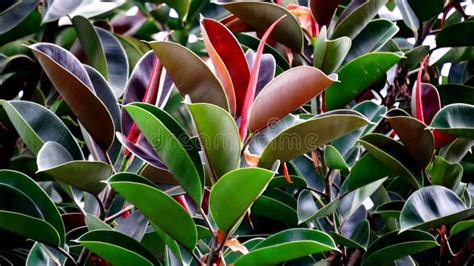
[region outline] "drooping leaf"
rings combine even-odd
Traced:
[[[14,101],[8,101],[0,100],[0,104],[6,112],[11,122],[24,142],[33,153],[37,154],[45,142],[50,141],[54,141],[59,143],[65,147],[71,154],[74,158],[79,160],[84,158],[79,146],[69,130],[63,122],[59,118],[46,108],[38,104],[32,102],[16,100]]]
[[[349,62],[351,60],[367,53],[377,51],[383,47],[399,30],[398,26],[394,23],[386,19],[375,19],[370,22],[360,33],[353,41],[347,56],[345,58],[345,62]]]
[[[270,36],[273,39],[297,51],[302,49],[304,40],[303,37],[303,33],[297,19],[292,14],[282,7],[279,6],[272,3],[256,2],[231,2],[227,3],[216,1],[217,4],[221,5],[247,24],[259,32],[264,32],[273,23],[279,18],[286,15],[282,22],[278,25]]]
[[[171,197],[157,188],[151,183],[142,177],[129,173],[120,173],[111,177],[108,181],[115,190],[140,210],[142,214],[148,218],[150,222],[159,228],[165,233],[192,251],[197,241],[197,234],[195,224],[191,217],[181,205]],[[157,212],[156,206],[161,206]]]
[[[387,119],[390,124],[397,134],[409,153],[422,169],[426,168],[430,162],[433,156],[435,148],[435,141],[433,135],[426,125],[422,123],[418,120],[408,116],[397,116],[399,115],[392,116],[390,112],[387,115]]]
[[[347,7],[350,13],[346,15],[343,13],[339,19],[331,36],[331,38],[338,38],[344,36],[354,39],[367,25],[373,18],[381,8],[387,4],[388,0],[371,0],[367,1],[356,1],[351,4],[357,5],[354,9]]]
[[[430,234],[422,231],[414,230],[409,230],[401,233],[394,231],[384,235],[373,242],[369,247],[363,258],[363,263],[368,264],[375,265],[379,263],[386,263],[408,255],[415,254],[437,246],[438,245],[436,239]]]
[[[111,230],[94,230],[88,232],[81,236],[78,240],[81,245],[102,257],[114,265],[153,265],[158,262],[152,253],[136,240],[121,233]]]
[[[270,82],[260,93],[256,98],[252,106],[250,115],[249,126],[251,132],[258,131],[270,125],[270,123],[283,117],[295,110],[321,93],[330,85],[337,81],[337,76],[328,76],[318,69],[313,67],[301,66],[289,70],[281,74]],[[280,108],[271,108],[277,106]]]
[[[97,161],[75,161],[66,149],[58,143],[49,141],[43,145],[37,156],[38,173],[45,173],[71,186],[96,194],[100,193],[105,188],[105,184],[101,182],[109,178],[112,173],[112,169],[110,165]]]
[[[310,0],[309,3],[311,10],[312,13],[315,19],[320,26],[324,26],[328,27],[335,13],[339,4],[340,0],[329,1],[321,0]]]
[[[325,100],[327,109],[331,110],[344,107],[348,103],[367,89],[375,82],[384,76],[386,72],[402,58],[400,55],[394,53],[378,52],[368,53],[353,60],[340,69],[337,73],[339,77],[340,83],[335,83],[326,90],[326,95]],[[368,3],[374,2],[373,0]]]
[[[327,37],[327,31],[326,27],[323,27],[320,32],[316,44],[314,45],[313,66],[320,69],[328,74],[332,73],[338,69],[343,62],[346,56],[350,50],[352,43],[351,39],[344,36],[330,41]]]
[[[474,22],[470,21],[460,23],[450,25],[444,28],[437,34],[436,39],[436,43],[437,47],[457,47],[470,46],[474,46],[474,38],[470,38],[466,37],[471,35],[470,34],[474,29]]]
[[[0,30],[0,34],[3,34],[7,32],[12,29],[26,19],[29,14],[35,9],[38,4],[38,1],[13,1],[10,6],[4,9],[0,14],[0,19],[1,23]]]
[[[405,231],[414,228],[420,228],[424,229],[451,223],[464,219],[474,214],[474,209],[466,206],[458,196],[452,191],[442,186],[434,185],[422,188],[414,192],[407,200],[401,212],[400,219],[400,223],[401,231]]]
[[[161,120],[142,106],[135,104],[124,107],[138,126],[146,138],[169,169],[180,183],[183,188],[193,199],[196,203],[200,203],[202,198],[202,192],[203,182],[199,173],[202,172],[202,166],[196,165],[192,158],[178,138],[165,125]],[[200,171],[195,167],[201,167]],[[178,160],[175,158],[181,158]]]
[[[313,118],[284,130],[268,143],[262,153],[259,163],[260,166],[266,168],[271,166],[275,160],[287,161],[292,159],[342,136],[370,123],[365,117],[356,112],[348,110],[345,114],[331,113],[327,113]]]
[[[183,96],[188,94],[194,103],[202,102],[211,103],[221,107],[226,110],[229,110],[229,104],[223,87],[218,79],[200,58],[187,48],[178,44],[169,42],[162,42],[158,41],[149,43],[168,72],[179,91]]]
[[[246,212],[257,198],[261,195],[270,181],[274,174],[272,171],[256,168],[243,168],[228,173],[221,178],[212,188],[209,200],[210,210],[213,218],[221,231],[228,232]]]
[[[436,156],[432,163],[431,167],[429,167],[428,172],[430,174],[431,178],[433,184],[440,185],[444,186],[450,189],[455,190],[461,180],[463,173],[463,169],[461,163],[450,163],[440,156]]]
[[[88,76],[86,71],[77,58],[74,57],[71,53],[60,47],[49,43],[38,43],[33,45],[29,46],[32,50],[55,87],[61,95],[73,112],[91,135],[96,143],[105,151],[111,146],[114,138],[114,127],[112,119],[106,107],[93,92],[93,86]]]
[[[216,71],[226,91],[229,101],[229,103],[232,113],[239,117],[242,107],[245,98],[247,87],[250,77],[250,73],[245,56],[241,47],[234,35],[223,25],[219,22],[211,19],[204,18],[201,22],[201,30],[206,47],[216,69]]]
[[[238,132],[238,128],[233,119],[226,111],[219,107],[209,104],[202,103],[200,104],[188,104],[199,134],[201,142],[211,169],[216,178],[219,178],[228,172],[237,168],[240,161],[241,144]]]
[[[471,118],[474,114],[474,106],[466,104],[451,104],[441,109],[435,116],[431,124],[431,128],[451,135],[470,139],[474,139],[474,122]]]
[[[63,245],[65,241],[65,232],[64,225],[58,210],[51,199],[46,193],[34,180],[27,176],[19,172],[14,171],[10,170],[0,170],[0,184],[2,184],[14,187],[27,195],[33,200],[35,205],[39,210],[44,218],[44,220],[53,226],[57,232],[60,239],[59,245]]]
[[[468,229],[472,229],[474,226],[474,220],[470,219],[472,220],[461,221],[457,223],[451,228],[450,233],[450,237],[464,231]]]
[[[235,263],[236,266],[245,265],[272,265],[282,263],[294,259],[331,250],[338,250],[332,238],[328,235],[320,231],[309,229],[300,229],[289,229],[278,233],[271,236],[259,243],[247,254],[240,257]]]

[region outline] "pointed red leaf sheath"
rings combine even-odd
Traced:
[[[155,104],[158,98],[160,81],[161,71],[162,73],[163,66],[160,61],[156,58],[150,77],[146,91],[142,101],[146,103]],[[130,142],[136,144],[140,136],[140,132],[137,126],[134,122],[127,137]],[[130,152],[127,148],[125,151],[125,155],[128,156],[130,155]]]
[[[425,122],[423,111],[422,95],[421,91],[422,79],[423,70],[424,70],[427,64],[428,57],[429,56],[425,57],[420,66],[420,68],[418,72],[416,84],[416,111],[416,118],[421,121]]]
[[[244,53],[239,43],[229,29],[219,22],[212,19],[204,18],[201,22],[201,26],[204,43],[215,68],[218,76],[223,84],[229,99],[229,104],[235,116],[239,116],[241,112],[243,103],[245,98],[245,93],[250,77],[250,73]]]
[[[254,63],[251,69],[250,79],[247,88],[244,102],[243,104],[241,118],[239,131],[242,142],[246,137],[248,129],[250,110],[255,96],[256,86],[258,81],[258,77],[263,49],[268,38],[273,30],[286,16],[286,14],[275,21],[267,30],[261,39],[259,45],[257,49]]]

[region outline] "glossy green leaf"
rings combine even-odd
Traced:
[[[351,48],[352,42],[350,38],[344,36],[330,41],[327,37],[327,30],[325,26],[321,30],[319,35],[315,44],[313,43],[314,48],[313,57],[313,66],[320,69],[326,73],[332,73],[336,71],[341,65],[346,57]]]
[[[81,16],[75,16],[72,20],[73,25],[82,47],[86,55],[88,60],[88,64],[93,67],[97,70],[106,78],[108,77],[108,71],[106,59],[102,44],[99,37],[97,32],[91,22],[87,19]]]
[[[292,207],[276,198],[264,195],[261,195],[255,202],[252,206],[251,213],[253,215],[265,217],[276,221],[280,221],[290,225],[297,225],[298,223],[297,211],[296,208]]]
[[[94,93],[92,84],[84,68],[77,59],[71,53],[60,47],[53,44],[45,43],[38,43],[29,46],[55,87],[82,124],[87,130],[97,144],[105,151],[110,147],[114,139],[115,130],[111,116],[104,104],[99,99]]]
[[[64,147],[55,142],[46,142],[39,152],[37,157],[38,173],[45,173],[67,184],[85,191],[96,194],[100,193],[106,186],[102,181],[106,180],[112,174],[112,170],[111,166],[105,163],[97,161],[75,161]]]
[[[27,195],[34,201],[34,205],[38,208],[44,218],[46,222],[50,223],[58,233],[60,240],[60,245],[63,245],[65,240],[65,232],[64,225],[59,212],[54,203],[51,199],[46,193],[34,180],[27,176],[19,172],[14,171],[10,170],[0,170],[0,184],[3,184],[14,187]]]
[[[463,169],[461,163],[450,163],[440,156],[436,156],[432,163],[431,167],[429,167],[428,172],[431,177],[432,183],[436,185],[441,185],[453,190],[455,190],[461,180],[463,173]]]
[[[377,160],[374,156],[369,153],[367,153],[360,158],[355,164],[352,168],[350,173],[346,180],[347,188],[350,191],[357,189],[382,178],[393,175],[393,172],[384,165],[381,161]]]
[[[426,168],[430,162],[433,156],[435,148],[435,142],[433,134],[427,127],[425,124],[414,118],[407,116],[401,116],[394,114],[394,117],[389,111],[387,119],[390,124],[397,134],[409,153],[422,169]]]
[[[196,227],[191,217],[181,205],[171,197],[157,188],[147,180],[137,175],[129,173],[120,173],[111,177],[108,181],[115,190],[140,210],[140,212],[148,218],[150,222],[159,228],[165,233],[177,241],[190,250],[193,250],[197,240],[197,236]],[[159,209],[155,208],[159,205]]]
[[[278,233],[271,236],[259,243],[247,254],[240,257],[235,263],[236,266],[245,265],[274,265],[305,256],[324,252],[337,249],[333,240],[329,235],[320,231],[309,229],[290,229]]]
[[[400,223],[401,231],[405,231],[412,228],[421,228],[425,229],[447,224],[453,223],[471,216],[474,214],[474,208],[467,207],[457,195],[452,191],[442,186],[434,185],[422,188],[414,192],[407,200],[401,212],[400,219]]]
[[[170,7],[174,9],[175,9],[178,14],[180,19],[184,21],[186,21],[191,4],[191,0],[164,0],[165,3]]]
[[[106,260],[114,265],[156,265],[158,262],[152,253],[141,244],[134,239],[116,231],[108,230],[94,230],[88,232],[80,237],[78,241],[83,246]]]
[[[364,1],[355,8],[351,13],[346,15],[339,19],[331,36],[331,38],[336,38],[344,36],[354,39],[367,25],[373,18],[381,8],[387,4],[388,0],[373,0],[369,1]],[[354,3],[360,3],[360,1]]]
[[[339,152],[334,146],[329,145],[325,147],[324,154],[324,161],[327,166],[332,169],[338,169],[344,171],[349,171],[349,168],[343,157]]]
[[[260,196],[267,186],[274,174],[272,171],[256,168],[244,168],[227,173],[221,178],[212,188],[209,200],[210,207],[210,211],[214,220],[221,231],[228,232],[235,224],[245,213],[250,207],[256,199]]]
[[[130,115],[151,145],[184,189],[196,203],[200,203],[202,198],[202,192],[203,184],[198,171],[192,159],[177,137],[164,124],[164,123],[153,114],[139,105],[128,105],[124,107]],[[179,161],[175,159],[179,157]]]
[[[384,76],[386,72],[402,58],[400,55],[394,53],[378,52],[375,52],[363,55],[351,61],[343,67],[337,72],[339,77],[340,83],[335,83],[326,90],[326,95],[325,99],[328,110],[333,110],[338,108],[342,108],[348,103],[366,90],[374,83]]]
[[[26,266],[34,266],[38,265],[49,266],[63,265],[66,261],[66,256],[59,251],[52,247],[39,243],[41,242],[36,242],[31,248],[28,254],[27,259],[25,263]]]
[[[403,201],[391,201],[377,207],[372,213],[375,214],[382,215],[380,216],[385,217],[399,219],[401,211],[403,207],[405,202]]]
[[[45,142],[50,141],[54,141],[59,143],[67,149],[75,159],[83,159],[82,151],[66,125],[54,114],[46,108],[36,103],[25,101],[8,101],[0,100],[0,104],[6,112],[11,122],[24,142],[33,153],[37,154]],[[43,125],[49,125],[46,127]]]
[[[451,104],[441,109],[435,116],[432,121],[431,126],[433,128],[449,134],[455,136],[471,139],[474,139],[474,120],[470,118],[474,117],[474,106],[466,104]]]
[[[328,76],[318,69],[313,67],[303,66],[292,68],[284,72],[268,83],[262,90],[255,99],[251,109],[249,124],[250,132],[258,131],[268,126],[273,122],[285,116],[294,111],[321,93],[332,84],[337,81],[337,76]],[[272,108],[277,105],[280,108]]]
[[[235,169],[239,166],[240,158],[241,144],[237,126],[230,114],[218,106],[203,103],[201,104],[189,104],[188,106],[191,112],[193,119],[198,131],[203,148],[212,171],[216,175],[216,179],[222,176],[228,172]]]
[[[415,254],[437,246],[438,245],[436,239],[430,234],[422,231],[414,230],[410,230],[401,233],[394,231],[384,235],[373,242],[369,247],[363,258],[362,263],[368,265],[384,264],[408,255]]]
[[[347,218],[354,214],[367,198],[369,198],[388,178],[383,178],[378,180],[377,180],[355,190],[349,193],[341,199],[341,202],[339,206],[339,212],[343,217]]]
[[[42,213],[30,197],[23,192],[7,184],[0,184],[0,228],[7,230],[31,239],[55,246],[60,246],[62,241],[58,231],[49,223],[45,221]]]
[[[440,150],[438,155],[442,157],[448,162],[452,164],[461,162],[461,161],[467,154],[471,152],[472,146],[474,146],[474,140],[467,139],[463,138],[458,138],[448,145],[445,146]]]
[[[214,104],[226,110],[229,110],[229,104],[223,87],[219,80],[202,60],[189,49],[176,43],[166,42],[151,42],[149,44],[153,49],[176,85],[182,95],[189,95],[191,99],[194,103],[204,102]]]
[[[474,46],[474,38],[467,38],[474,30],[474,22],[470,21],[450,25],[442,29],[437,35],[436,39],[436,43],[437,47],[457,47],[470,46]]]
[[[400,176],[413,187],[418,188],[423,186],[423,182],[420,169],[416,166],[411,158],[407,156],[406,150],[402,144],[390,138],[380,134],[368,134],[359,141],[367,150],[370,154],[380,161],[389,169]]]
[[[394,23],[386,19],[375,19],[368,24],[352,42],[352,45],[344,62],[348,62],[353,59],[370,52],[377,51],[383,47],[399,30],[398,26]]]
[[[368,241],[369,243],[370,226],[368,221],[364,220],[363,222],[359,223],[353,232],[349,237],[349,235],[337,234],[331,231],[331,235],[337,243],[347,247],[367,249]]]
[[[345,114],[332,113],[328,113],[313,118],[284,130],[268,143],[262,153],[259,163],[261,167],[269,168],[276,160],[287,161],[316,148],[370,123],[365,117],[356,112],[348,110]]]
[[[337,210],[339,203],[338,199],[332,201],[326,205],[321,207],[315,201],[315,195],[309,190],[303,190],[298,197],[298,204],[297,208],[298,218],[298,223],[300,224],[309,220],[315,219],[320,217],[329,216]]]
[[[471,229],[474,227],[474,220],[470,219],[472,220],[461,221],[457,223],[451,228],[450,233],[450,237],[466,230]]]
[[[270,36],[270,38],[279,42],[297,51],[302,49],[304,40],[303,37],[303,33],[297,19],[292,14],[282,7],[271,3],[244,1],[246,2],[239,2],[219,3],[219,1],[214,0],[217,4],[221,5],[240,19],[258,31],[263,32],[274,22],[279,18],[285,15],[287,16],[282,21],[275,29]]]
[[[113,228],[95,216],[94,215],[87,213],[84,219],[84,221],[89,231],[98,230],[113,230]]]

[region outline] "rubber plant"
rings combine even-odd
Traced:
[[[471,1],[415,0],[206,1],[200,0],[119,0],[107,1],[13,0],[0,2],[0,265],[405,265],[473,265],[474,233],[473,182],[474,166],[474,70],[473,7]]]

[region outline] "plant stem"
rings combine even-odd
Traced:
[[[129,206],[110,216],[105,218],[104,221],[104,222],[108,222],[112,221],[123,214],[134,209],[136,207],[132,205],[131,205]]]
[[[106,210],[104,205],[102,201],[98,195],[94,194],[92,194],[93,196],[96,200],[99,206],[100,210],[99,218],[102,220],[104,220],[106,215]]]
[[[214,235],[215,231],[210,222],[210,221],[202,208],[201,206],[200,211],[201,215],[202,215],[204,220],[206,224]]]

